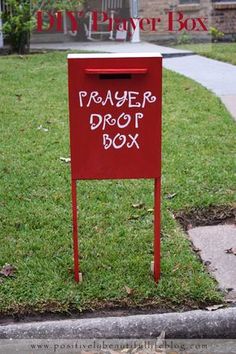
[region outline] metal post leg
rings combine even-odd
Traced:
[[[155,282],[158,282],[160,277],[160,259],[161,255],[160,248],[160,233],[161,229],[160,222],[161,216],[160,218],[161,212],[160,214],[161,208],[161,180],[159,179],[155,179],[154,200],[155,198],[154,215],[154,278]]]
[[[77,203],[77,191],[76,180],[72,180],[72,211],[73,231],[73,243],[74,263],[74,278],[76,282],[79,282],[80,280],[79,267],[79,256],[78,237],[78,230]]]

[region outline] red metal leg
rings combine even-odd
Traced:
[[[155,282],[158,282],[160,277],[160,259],[161,255],[160,248],[160,233],[161,225],[160,227],[161,213],[161,180],[159,179],[155,179],[154,198],[154,227],[154,278]]]
[[[72,210],[73,230],[73,243],[74,263],[74,278],[76,282],[79,282],[79,255],[78,238],[78,234],[77,205],[77,189],[76,180],[72,180]]]

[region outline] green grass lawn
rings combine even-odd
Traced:
[[[84,181],[78,183],[81,264],[84,280],[79,286],[73,280],[70,174],[70,166],[60,161],[60,157],[69,157],[69,141],[67,101],[67,66],[65,52],[23,57],[0,57],[0,84],[1,89],[0,112],[1,125],[0,170],[1,177],[0,214],[0,268],[7,262],[17,267],[15,277],[0,280],[0,313],[17,313],[37,311],[63,311],[93,309],[120,305],[131,306],[150,304],[157,307],[180,306],[194,306],[222,301],[222,295],[216,290],[217,284],[209,276],[193,251],[187,238],[174,219],[173,212],[183,209],[232,204],[234,199],[234,154],[236,126],[220,101],[205,89],[190,80],[168,71],[164,73],[163,159],[162,246],[162,278],[156,287],[149,269],[152,258],[153,216],[149,209],[153,208],[153,181],[148,180],[124,181]],[[143,208],[135,209],[131,204],[144,203]],[[177,192],[176,198],[169,200],[166,196]],[[41,125],[49,131],[36,129]]]
[[[210,44],[189,44],[176,46],[179,48],[190,50],[194,52],[207,57],[236,65],[236,43],[214,43]]]

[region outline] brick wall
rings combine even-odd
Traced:
[[[235,2],[221,3],[217,3],[213,4],[212,18],[213,26],[217,28],[221,31],[227,35],[232,34],[236,35],[236,0]]]
[[[142,32],[142,37],[150,39],[157,39],[161,37],[162,38],[168,35],[169,35],[166,27],[168,26],[167,22],[165,19],[167,15],[167,13],[171,8],[173,1],[163,0],[155,1],[157,0],[140,0],[140,9],[139,13],[141,17],[146,18],[160,18],[162,19],[161,23],[157,24],[157,32],[148,31],[146,32]]]
[[[206,17],[208,20],[208,27],[209,29],[212,25],[227,35],[236,35],[236,0],[232,2],[216,2],[214,3],[210,0],[201,0],[197,3],[180,4],[180,0],[140,0],[140,16],[149,18],[150,17],[161,17],[162,21],[157,27],[157,32],[148,31],[141,34],[142,38],[148,40],[164,40],[175,39],[182,34],[180,33],[172,33],[168,31],[168,22],[166,13],[170,10],[175,12],[180,11],[184,13],[186,17]],[[204,32],[197,32],[195,33],[191,32],[191,37],[196,38],[209,39],[208,33]]]

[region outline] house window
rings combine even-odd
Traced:
[[[179,4],[199,4],[200,2],[200,0],[179,0]]]
[[[124,1],[120,0],[102,0],[102,11],[107,11],[109,9],[121,9],[123,4],[121,3]]]
[[[236,0],[212,0],[212,4],[213,3],[215,8],[223,9],[226,8],[226,9],[229,8],[235,8]],[[232,7],[233,6],[235,7]]]

